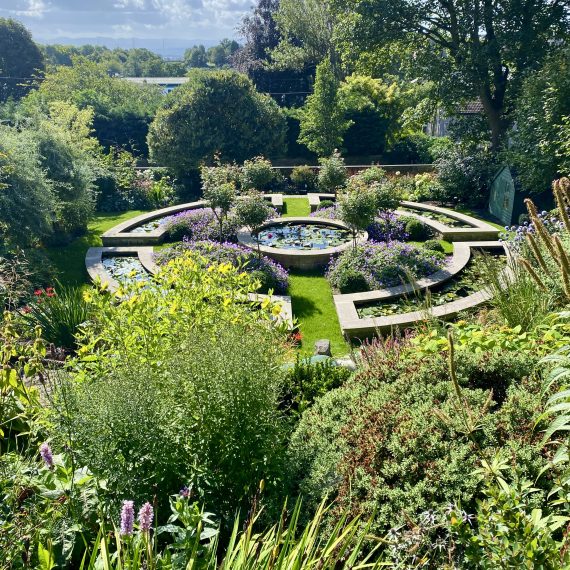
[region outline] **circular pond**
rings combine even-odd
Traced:
[[[352,246],[353,241],[352,234],[346,225],[339,221],[308,217],[306,218],[279,218],[272,220],[263,226],[257,237],[259,241],[251,233],[243,228],[238,234],[238,240],[241,244],[253,249],[258,247],[263,254],[270,257],[284,266],[290,268],[309,269],[323,267],[327,265],[332,255],[338,254]],[[368,236],[365,232],[357,234],[357,242],[362,243],[366,241]]]

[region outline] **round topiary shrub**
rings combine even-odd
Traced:
[[[335,202],[332,200],[321,200],[317,208],[317,210],[320,210],[330,208],[335,206]]]
[[[365,291],[369,291],[370,287],[366,278],[362,272],[353,269],[349,269],[340,273],[336,282],[336,286],[341,293],[346,294]]]
[[[406,217],[406,222],[405,231],[408,236],[409,240],[414,241],[423,241],[431,237],[431,233],[429,228],[423,223],[419,220],[412,218]]]
[[[444,248],[441,243],[436,240],[427,240],[423,245],[424,249],[441,253],[445,252]]]

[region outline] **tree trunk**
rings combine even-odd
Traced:
[[[499,150],[504,140],[507,128],[503,116],[503,107],[491,96],[489,94],[486,89],[481,89],[479,98],[483,107],[484,113],[488,121],[491,132],[491,148],[495,153]]]

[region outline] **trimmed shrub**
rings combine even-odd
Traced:
[[[366,291],[370,291],[370,286],[366,277],[363,272],[353,269],[348,269],[344,271],[340,271],[338,276],[335,281],[335,284],[337,288],[341,293],[346,294]]]
[[[424,248],[430,251],[436,251],[434,252],[444,253],[444,248],[440,242],[436,240],[427,240],[423,245]]]
[[[321,200],[317,208],[317,212],[319,210],[331,208],[335,206],[335,202],[332,200]]]
[[[429,228],[423,223],[419,220],[409,217],[404,217],[405,221],[405,231],[411,241],[423,241],[427,239],[431,236],[431,232]]]

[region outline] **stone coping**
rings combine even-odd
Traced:
[[[352,240],[339,246],[321,249],[301,250],[269,247],[261,245],[259,249],[261,253],[273,259],[288,268],[310,269],[324,266],[329,263],[331,256],[340,254],[353,246]],[[288,217],[286,218],[277,218],[269,221],[261,227],[262,230],[268,227],[299,223],[330,226],[341,229],[348,230],[348,226],[341,221],[315,217]],[[246,228],[242,228],[237,234],[238,242],[242,245],[254,250],[258,248],[257,242],[250,232]],[[367,232],[360,232],[357,237],[357,244],[365,243],[368,238]]]
[[[155,220],[161,218],[173,215],[186,211],[203,208],[207,208],[207,202],[203,200],[182,204],[156,210],[142,214],[119,224],[102,234],[101,238],[104,246],[131,246],[158,245],[164,241],[165,233],[165,228],[160,228],[150,232],[133,233],[132,230]],[[283,209],[283,194],[264,194],[264,198],[271,201],[272,205],[281,213]]]
[[[407,201],[402,201],[401,205],[415,210],[442,214],[470,225],[470,228],[454,228],[446,225],[438,221],[427,218],[418,213],[412,212],[395,212],[399,215],[407,215],[418,219],[430,227],[445,240],[453,242],[460,241],[469,241],[474,239],[489,240],[496,240],[499,234],[499,230],[490,224],[474,217],[445,208],[426,204]],[[311,212],[315,212],[319,207],[321,200],[333,200],[337,198],[334,194],[326,193],[308,193],[307,196],[310,204]]]
[[[426,318],[426,311],[418,311],[381,317],[359,318],[357,310],[357,305],[375,301],[385,301],[397,298],[418,289],[433,288],[444,283],[459,273],[467,265],[473,249],[505,249],[504,244],[500,242],[482,242],[466,242],[454,243],[454,259],[457,251],[457,258],[452,274],[449,268],[437,272],[412,284],[362,293],[333,296],[342,332],[349,337],[364,337],[388,330],[408,327]],[[490,293],[486,291],[479,291],[464,298],[432,308],[429,312],[429,316],[443,319],[452,318],[462,311],[479,306],[490,300]]]
[[[415,217],[434,229],[441,237],[447,241],[455,242],[460,241],[469,241],[474,239],[487,240],[495,240],[499,237],[500,230],[488,223],[468,215],[457,212],[449,209],[427,204],[406,201],[402,201],[401,206],[407,207],[415,210],[441,214],[451,218],[468,224],[473,227],[465,228],[456,228],[448,226],[438,221],[423,216],[414,212],[395,212],[399,215],[403,215]]]
[[[105,269],[102,261],[104,257],[124,256],[129,257],[137,257],[147,272],[151,276],[158,272],[159,267],[154,261],[154,252],[153,247],[147,246],[143,247],[139,246],[124,246],[120,247],[93,247],[88,250],[85,261],[87,271],[91,280],[99,282],[106,285],[109,291],[114,292],[118,290],[120,285]],[[281,306],[281,313],[278,318],[279,321],[287,323],[288,329],[293,330],[295,326],[292,308],[291,296],[281,295],[268,295],[257,293],[250,293],[248,296],[250,301],[257,302],[261,302],[267,298]]]

